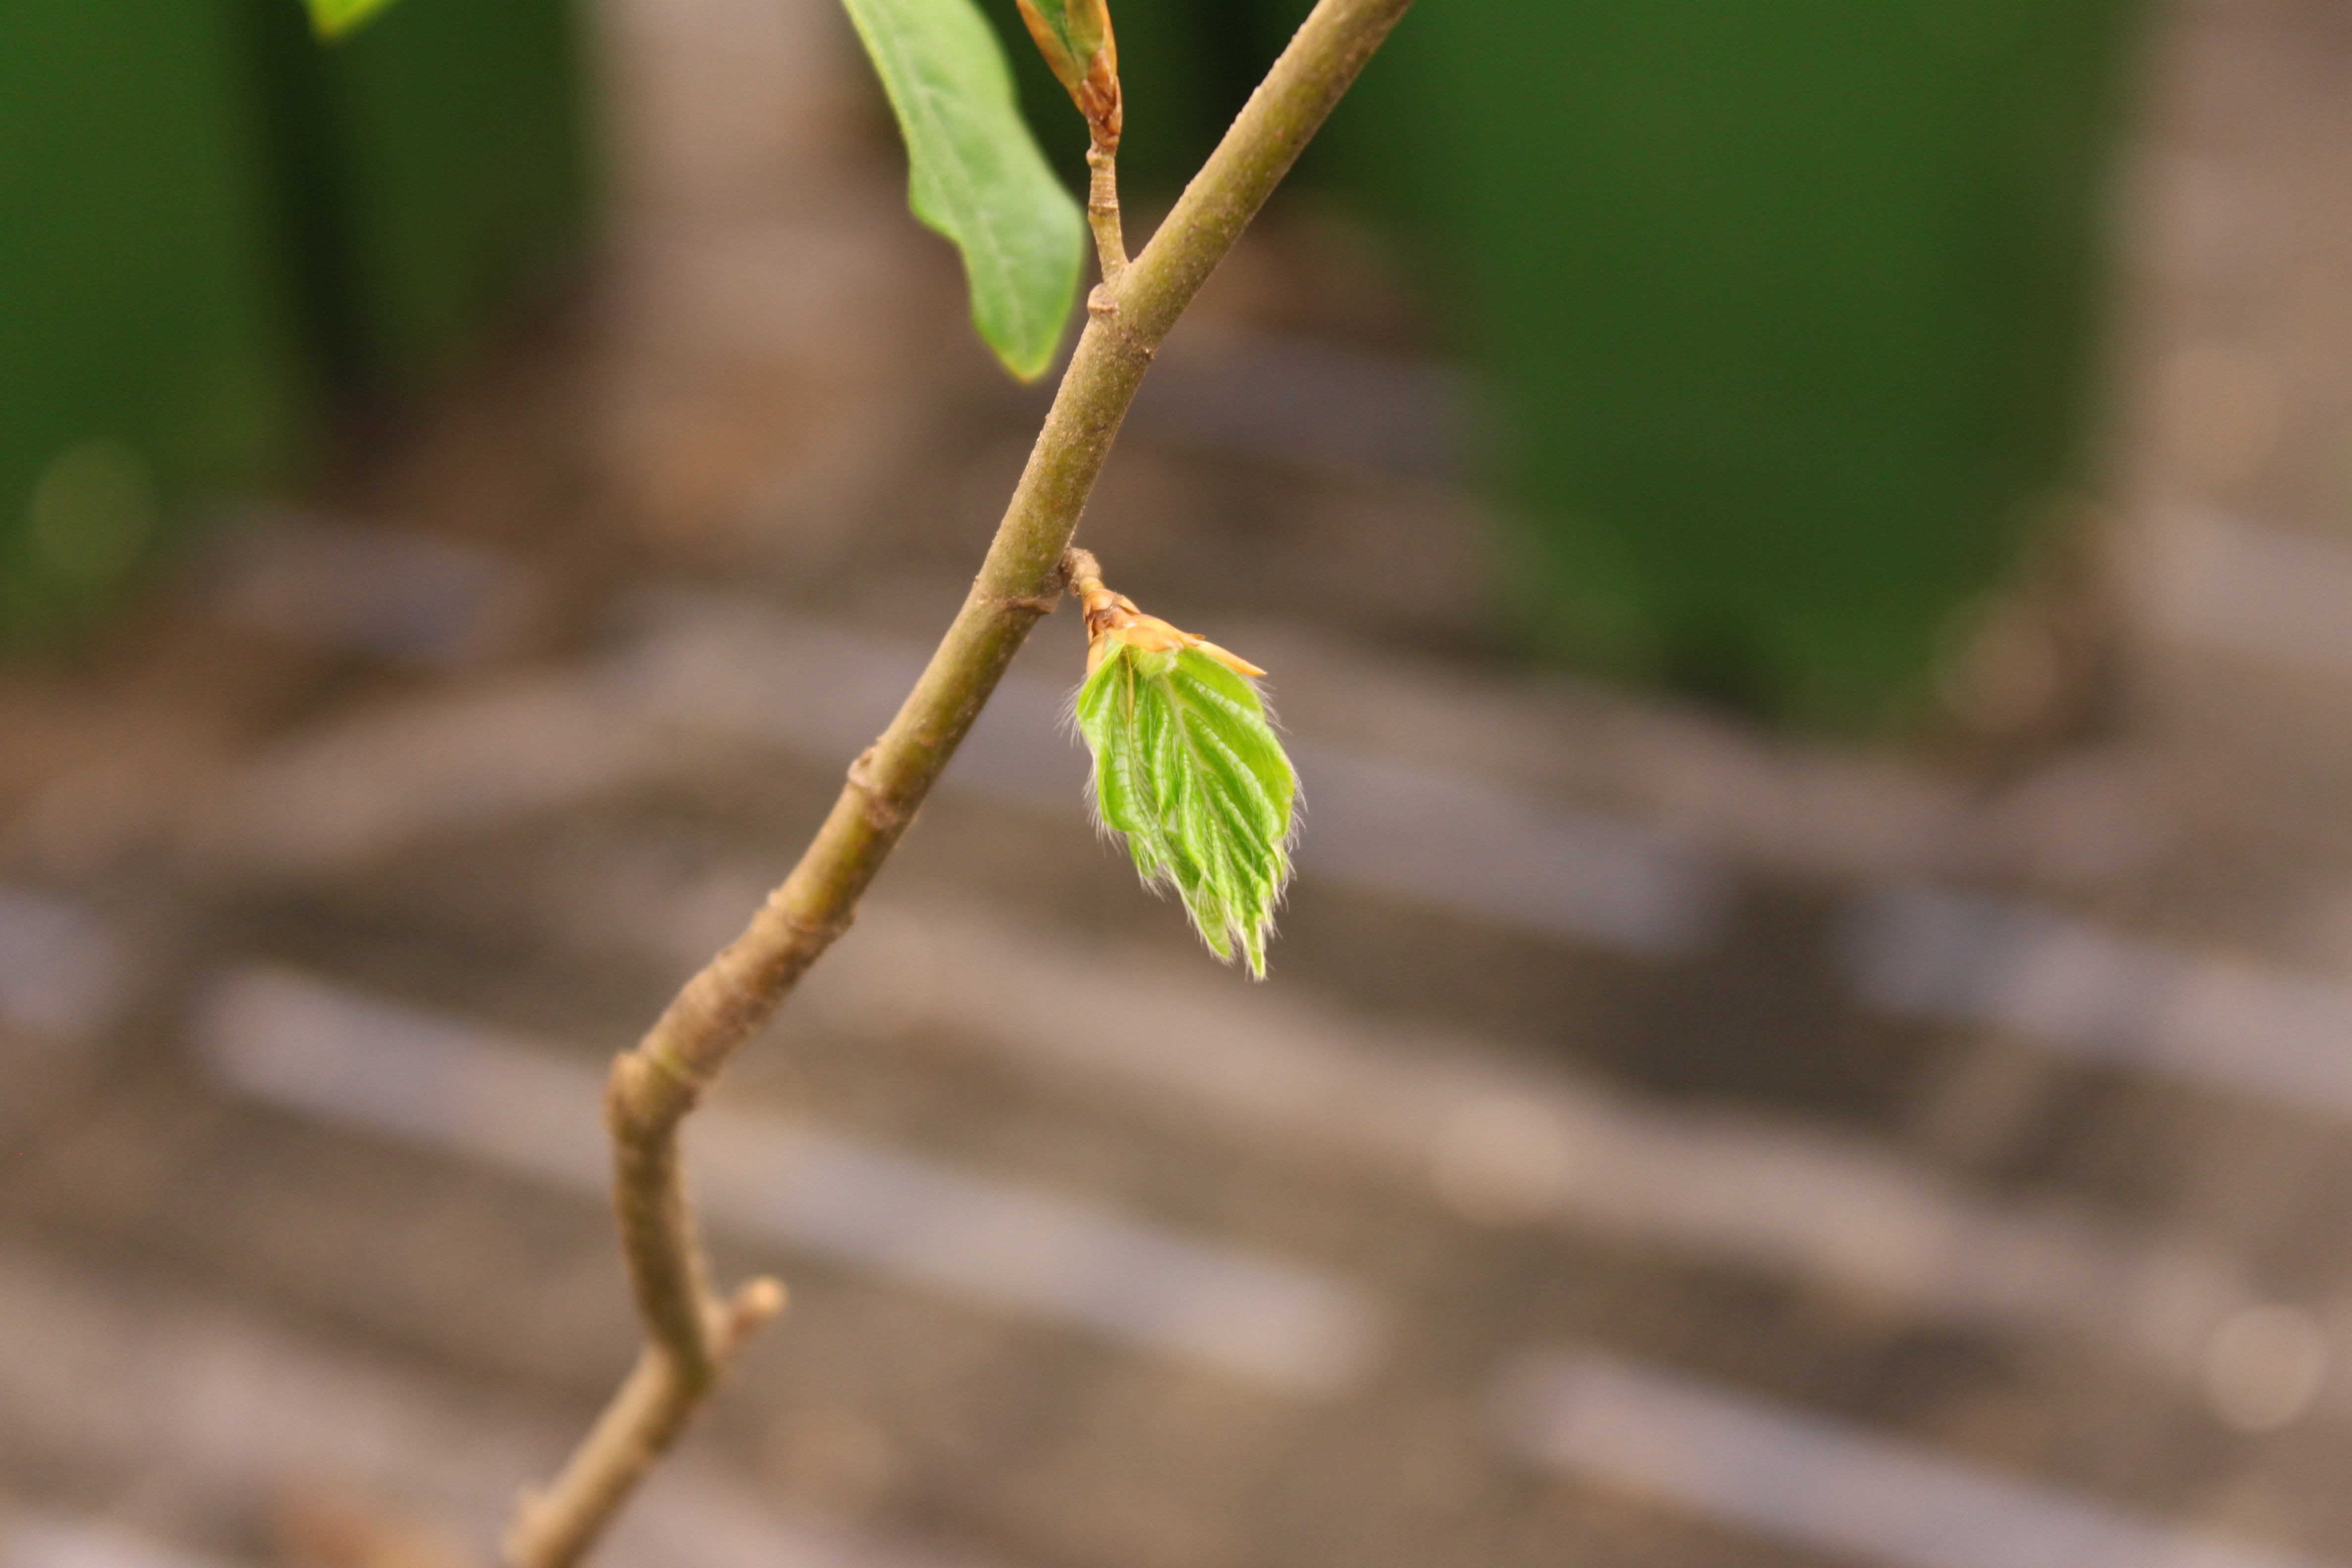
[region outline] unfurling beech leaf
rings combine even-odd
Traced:
[[[1255,678],[1264,671],[1197,637],[1133,611],[1131,602],[1104,593],[1108,615],[1089,597],[1090,670],[1075,700],[1075,724],[1093,753],[1092,800],[1101,826],[1122,838],[1147,885],[1173,887],[1207,946],[1227,963],[1238,952],[1255,977],[1262,978],[1275,910],[1289,877],[1297,787],[1295,771],[1272,727]]]
[[[1011,372],[1024,381],[1034,379],[1048,367],[1075,300],[1087,245],[1086,223],[1076,202],[1052,172],[1020,113],[1009,68],[992,28],[971,0],[844,0],[849,16],[877,68],[906,142],[909,159],[909,203],[915,216],[957,246],[966,267],[975,327]]]
[[[309,0],[309,8],[315,30],[322,37],[336,37],[354,28],[390,5],[393,0]]]

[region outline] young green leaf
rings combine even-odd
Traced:
[[[1087,234],[1079,207],[1051,170],[1019,110],[1009,68],[992,30],[971,0],[844,0],[849,16],[877,68],[908,149],[910,205],[916,217],[950,240],[962,255],[970,287],[973,321],[982,338],[1017,378],[1034,380],[1049,365],[1076,299]]]
[[[309,7],[315,30],[321,37],[333,38],[347,33],[388,6],[393,0],[309,0]]]
[[[1075,724],[1094,755],[1091,795],[1100,826],[1122,837],[1145,883],[1173,887],[1207,946],[1227,963],[1238,952],[1255,977],[1264,978],[1265,945],[1276,907],[1290,875],[1297,780],[1246,665],[1210,645],[1178,632],[1176,647],[1156,634],[1128,642],[1116,628],[1097,638],[1098,657],[1075,700]],[[1146,616],[1131,624],[1174,631]]]

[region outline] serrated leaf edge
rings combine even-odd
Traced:
[[[1234,668],[1233,656],[1200,643],[1167,656],[1173,660],[1191,653],[1213,664],[1248,692],[1291,777],[1285,831],[1272,847],[1278,868],[1255,925],[1244,927],[1228,919],[1223,931],[1213,932],[1183,889],[1160,836],[1139,845],[1134,834],[1113,824],[1103,812],[1098,785],[1102,757],[1079,721],[1080,705],[1087,688],[1116,661],[1149,656],[1125,645],[1112,647],[1069,694],[1062,708],[1062,729],[1088,751],[1089,763],[1084,791],[1091,821],[1099,836],[1127,850],[1145,888],[1158,897],[1173,890],[1203,944],[1223,962],[1233,963],[1237,951],[1254,979],[1265,978],[1265,947],[1276,931],[1276,916],[1296,875],[1295,849],[1303,828],[1306,803],[1297,767],[1281,742],[1282,728],[1262,680]]]

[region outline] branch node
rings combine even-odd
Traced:
[[[640,1046],[635,1054],[643,1062],[669,1079],[689,1095],[689,1109],[709,1086],[708,1077],[698,1072],[677,1056],[670,1043],[666,1040],[656,1040]]]
[[[725,1309],[725,1344],[730,1353],[753,1333],[784,1310],[789,1301],[789,1293],[782,1282],[772,1277],[760,1276],[742,1284]]]
[[[894,836],[903,829],[911,819],[913,813],[887,795],[871,777],[871,767],[877,750],[869,745],[847,769],[846,781],[863,800],[867,816],[877,832]]]
[[[998,612],[1025,612],[1037,616],[1050,615],[1057,608],[1062,597],[1061,590],[1057,590],[1049,595],[1030,596],[1013,595],[986,595],[986,602]]]
[[[617,1146],[636,1147],[667,1135],[698,1101],[706,1084],[663,1041],[646,1041],[616,1057],[606,1080],[604,1105],[606,1125]]]
[[[1118,299],[1109,284],[1097,284],[1089,293],[1087,302],[1091,327],[1098,328],[1124,352],[1148,364],[1156,360],[1159,345],[1150,336],[1138,331],[1122,317]]]

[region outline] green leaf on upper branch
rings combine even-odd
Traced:
[[[1019,110],[1009,68],[993,31],[971,0],[844,0],[847,11],[879,75],[908,149],[910,206],[916,217],[950,240],[961,253],[969,280],[973,321],[982,337],[1017,378],[1034,380],[1049,366],[1076,299],[1087,246],[1086,222],[1076,203],[1052,172]]]
[[[309,9],[315,30],[323,38],[333,38],[344,35],[388,6],[393,0],[309,0]]]
[[[1145,882],[1174,888],[1205,943],[1229,963],[1238,953],[1254,975],[1262,979],[1275,909],[1290,875],[1297,780],[1255,682],[1202,647],[1157,651],[1113,642],[1080,689],[1075,702],[1076,726],[1094,754],[1091,796],[1101,826],[1121,837]]]

